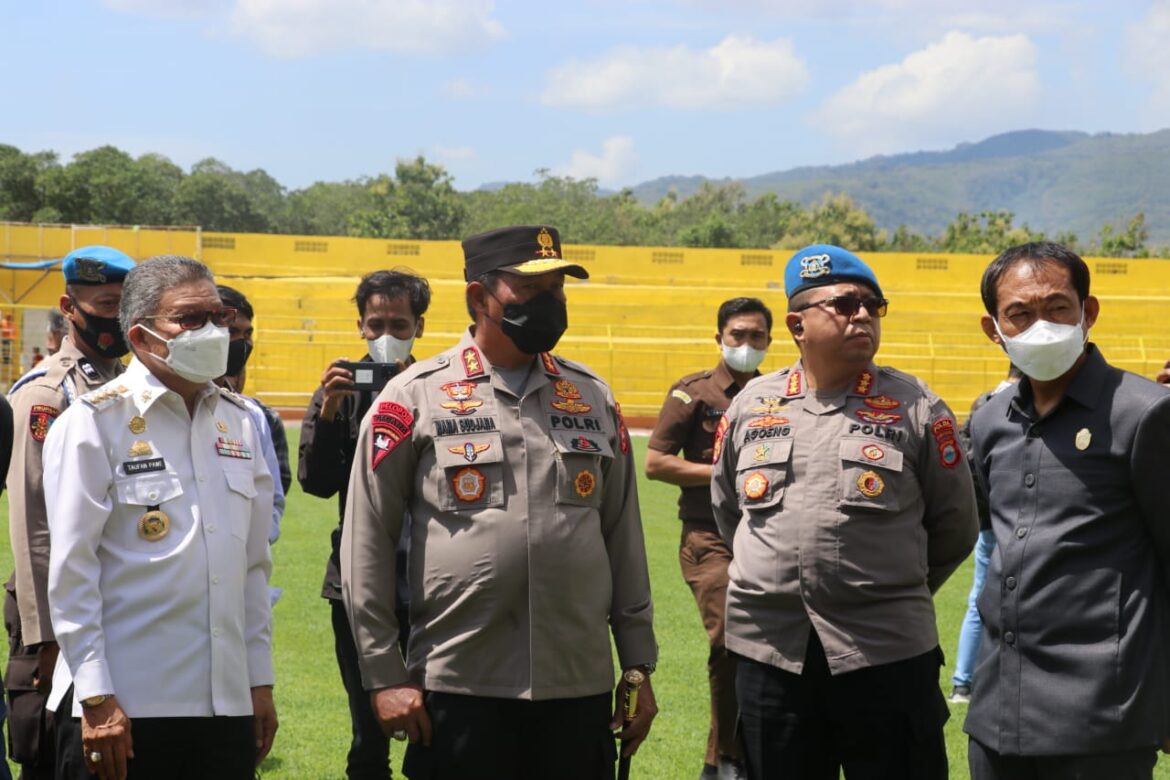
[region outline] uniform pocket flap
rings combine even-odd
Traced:
[[[466,465],[470,463],[483,464],[503,462],[503,452],[500,435],[495,435],[473,435],[462,437],[444,437],[435,441],[436,461],[440,467],[447,468]]]
[[[759,442],[750,442],[743,445],[738,454],[737,471],[742,471],[757,466],[773,464],[787,464],[790,458],[793,444],[791,439],[776,440]]]
[[[116,480],[116,490],[120,503],[144,506],[155,506],[183,495],[183,489],[178,477],[164,472],[138,476]]]
[[[877,442],[870,438],[842,438],[839,447],[839,455],[842,460],[868,466],[875,466],[892,471],[901,472],[903,468],[903,453],[887,442]]]
[[[257,496],[254,475],[250,470],[238,469],[225,469],[225,477],[229,487],[233,491],[242,495],[248,498],[253,498]]]
[[[612,448],[606,436],[597,432],[580,433],[571,431],[555,430],[550,432],[558,450],[562,453],[572,453],[594,455],[612,458],[614,456]]]

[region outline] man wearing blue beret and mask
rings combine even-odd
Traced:
[[[136,265],[128,255],[112,247],[96,245],[77,248],[62,259],[65,288],[58,305],[68,328],[59,350],[45,359],[15,384],[9,394],[16,424],[12,459],[8,472],[10,535],[15,565],[15,599],[10,590],[6,617],[10,632],[10,661],[6,679],[13,713],[10,722],[14,760],[21,764],[25,778],[54,777],[54,728],[42,710],[49,694],[58,648],[50,619],[47,595],[49,555],[49,536],[43,482],[42,452],[49,427],[73,401],[117,376],[124,369],[119,359],[129,351],[118,318],[124,276]],[[69,701],[61,706],[67,715],[63,724],[66,753],[78,759],[60,768],[60,777],[85,776],[80,759],[80,733],[68,723]],[[66,692],[57,690],[52,698],[55,704]]]
[[[842,768],[847,780],[942,780],[948,776],[943,727],[948,715],[938,680],[941,661],[932,596],[972,549],[978,527],[971,475],[963,460],[953,416],[947,405],[916,378],[873,362],[888,305],[874,272],[857,256],[837,246],[814,245],[797,252],[786,265],[787,328],[801,353],[795,366],[751,380],[731,403],[717,431],[712,484],[713,511],[723,537],[732,549],[725,628],[727,649],[738,656],[736,691],[750,777],[836,778]]]
[[[597,780],[614,777],[615,745],[611,730],[624,722],[614,711],[611,633],[622,669],[648,676],[656,661],[649,582],[630,439],[608,385],[585,367],[550,354],[567,327],[565,274],[587,278],[585,268],[564,260],[557,231],[548,226],[516,226],[464,239],[466,300],[473,324],[455,347],[411,366],[386,385],[363,421],[350,480],[341,547],[343,596],[375,715],[387,732],[410,742],[402,769],[408,778],[492,777]],[[396,550],[405,509],[410,513],[410,633],[405,660],[397,647],[399,627],[395,612]],[[623,752],[632,754],[647,734],[656,711],[648,677],[632,720],[622,732]]]

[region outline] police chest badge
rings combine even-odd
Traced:
[[[138,520],[138,534],[144,540],[152,542],[161,541],[170,531],[170,518],[156,506],[149,507],[146,513]]]
[[[586,469],[578,473],[574,481],[574,487],[575,491],[579,497],[585,498],[589,496],[593,493],[596,486],[596,479],[592,473]]]
[[[757,471],[748,475],[745,479],[743,485],[744,494],[748,499],[757,500],[763,497],[766,493],[769,486],[769,482],[767,478],[762,472]]]
[[[476,387],[476,382],[456,381],[444,384],[439,388],[452,400],[445,402],[441,402],[440,407],[458,416],[472,415],[485,402],[473,398]]]
[[[458,500],[467,503],[475,502],[481,499],[485,491],[487,481],[485,475],[476,468],[468,466],[459,470],[452,479],[452,488]]]
[[[869,498],[874,498],[881,494],[885,488],[885,484],[881,477],[875,472],[871,470],[867,470],[858,477],[856,483],[858,490],[865,496]]]
[[[480,443],[467,442],[458,446],[448,447],[448,452],[455,454],[461,455],[469,462],[473,462],[478,459],[479,454],[490,448],[490,443]]]
[[[1075,437],[1075,445],[1078,451],[1085,451],[1091,444],[1092,436],[1090,430],[1087,428],[1082,428],[1077,433]]]

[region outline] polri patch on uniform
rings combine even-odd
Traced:
[[[941,418],[931,424],[931,430],[935,439],[941,465],[947,468],[954,468],[961,462],[962,458],[956,434],[954,421],[949,418]]]
[[[865,496],[869,498],[874,498],[881,494],[884,490],[885,484],[881,477],[875,472],[871,470],[867,470],[858,477],[856,483],[858,490]]]
[[[567,414],[584,414],[589,412],[594,408],[590,405],[571,398],[566,398],[559,401],[552,401],[551,406],[556,409]]]
[[[758,396],[757,398],[761,405],[750,408],[752,412],[763,414],[773,414],[779,411],[783,407],[785,403],[784,399],[774,396]]]
[[[553,387],[554,392],[558,397],[576,400],[581,400],[583,396],[575,384],[567,379],[561,379],[554,382]]]
[[[620,449],[623,455],[630,453],[630,439],[628,430],[621,411],[620,403],[615,403],[615,408],[619,430],[619,443]]]
[[[875,462],[882,460],[886,456],[884,451],[880,446],[873,444],[862,446],[861,453],[867,460]]]
[[[903,416],[896,413],[876,410],[868,409],[859,409],[855,411],[855,416],[865,422],[882,425],[888,425],[902,420]]]
[[[371,470],[376,469],[383,459],[403,441],[411,436],[414,419],[413,414],[403,405],[393,402],[380,402],[377,411],[371,418],[371,437],[372,443]]]
[[[767,444],[763,444],[757,446],[753,454],[753,460],[756,462],[765,462],[771,455],[771,445]]]
[[[469,466],[459,470],[452,478],[452,488],[458,500],[467,503],[472,503],[481,499],[486,489],[487,480],[484,474],[476,468]]]
[[[160,471],[164,471],[166,468],[164,459],[160,457],[142,460],[128,461],[122,463],[122,467],[125,474],[129,475]]]
[[[574,481],[574,489],[578,496],[584,498],[590,496],[594,491],[596,484],[596,479],[592,472],[584,470],[578,473]]]
[[[691,396],[682,389],[676,388],[671,391],[670,396],[680,401],[684,404],[688,404],[692,403],[693,399]]]
[[[560,375],[560,370],[551,354],[543,352],[539,354],[545,372],[552,375]]]
[[[716,428],[713,449],[713,463],[718,463],[722,452],[723,444],[726,433],[729,427],[729,421],[727,415],[721,417]]]
[[[478,351],[475,347],[469,346],[464,349],[461,356],[465,372],[465,377],[469,378],[481,375],[485,373],[482,360]]]
[[[789,418],[769,414],[758,418],[753,419],[747,426],[749,428],[769,428],[788,424],[790,422]]]
[[[475,462],[480,454],[490,448],[490,443],[476,443],[468,441],[459,446],[448,447],[448,452],[459,455],[463,455],[464,459],[470,462]]]
[[[217,454],[223,457],[227,457],[239,459],[252,459],[252,452],[246,446],[242,440],[224,436],[219,436],[216,441],[215,446]]]
[[[897,400],[885,395],[878,395],[880,396],[868,397],[863,399],[864,404],[870,408],[882,411],[889,411],[900,407],[901,403]]]
[[[602,451],[601,446],[594,440],[582,435],[571,440],[570,445],[573,450],[586,453],[598,453]]]
[[[750,474],[744,479],[743,488],[746,498],[753,500],[757,500],[763,497],[767,492],[769,486],[769,482],[766,476],[760,470]]]
[[[33,405],[30,410],[29,424],[31,437],[38,442],[44,442],[48,432],[54,420],[59,416],[60,412],[57,408],[49,405]]]

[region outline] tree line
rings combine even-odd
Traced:
[[[1170,257],[1170,247],[1148,247],[1144,213],[1135,213],[1126,225],[1103,224],[1095,237],[1080,237],[1068,231],[1051,236],[1016,223],[1010,210],[958,214],[940,235],[922,235],[902,225],[892,232],[882,228],[845,193],[828,193],[812,205],[780,200],[771,192],[750,199],[740,183],[706,183],[685,199],[672,191],[653,205],[642,204],[629,189],[604,194],[595,180],[557,176],[544,169],[536,171],[536,181],[465,192],[457,191],[449,172],[421,156],[397,161],[393,173],[338,182],[322,182],[290,191],[262,169],[240,172],[213,158],[199,161],[187,173],[163,155],[145,154],[136,158],[110,145],[77,154],[65,164],[51,151],[28,153],[0,143],[0,220],[48,223],[143,225],[198,225],[209,231],[333,235],[421,240],[449,240],[507,224],[547,223],[558,226],[566,243],[734,248],[795,248],[817,242],[837,244],[858,251],[895,251],[993,254],[1018,243],[1051,238],[1086,254],[1125,257]]]

